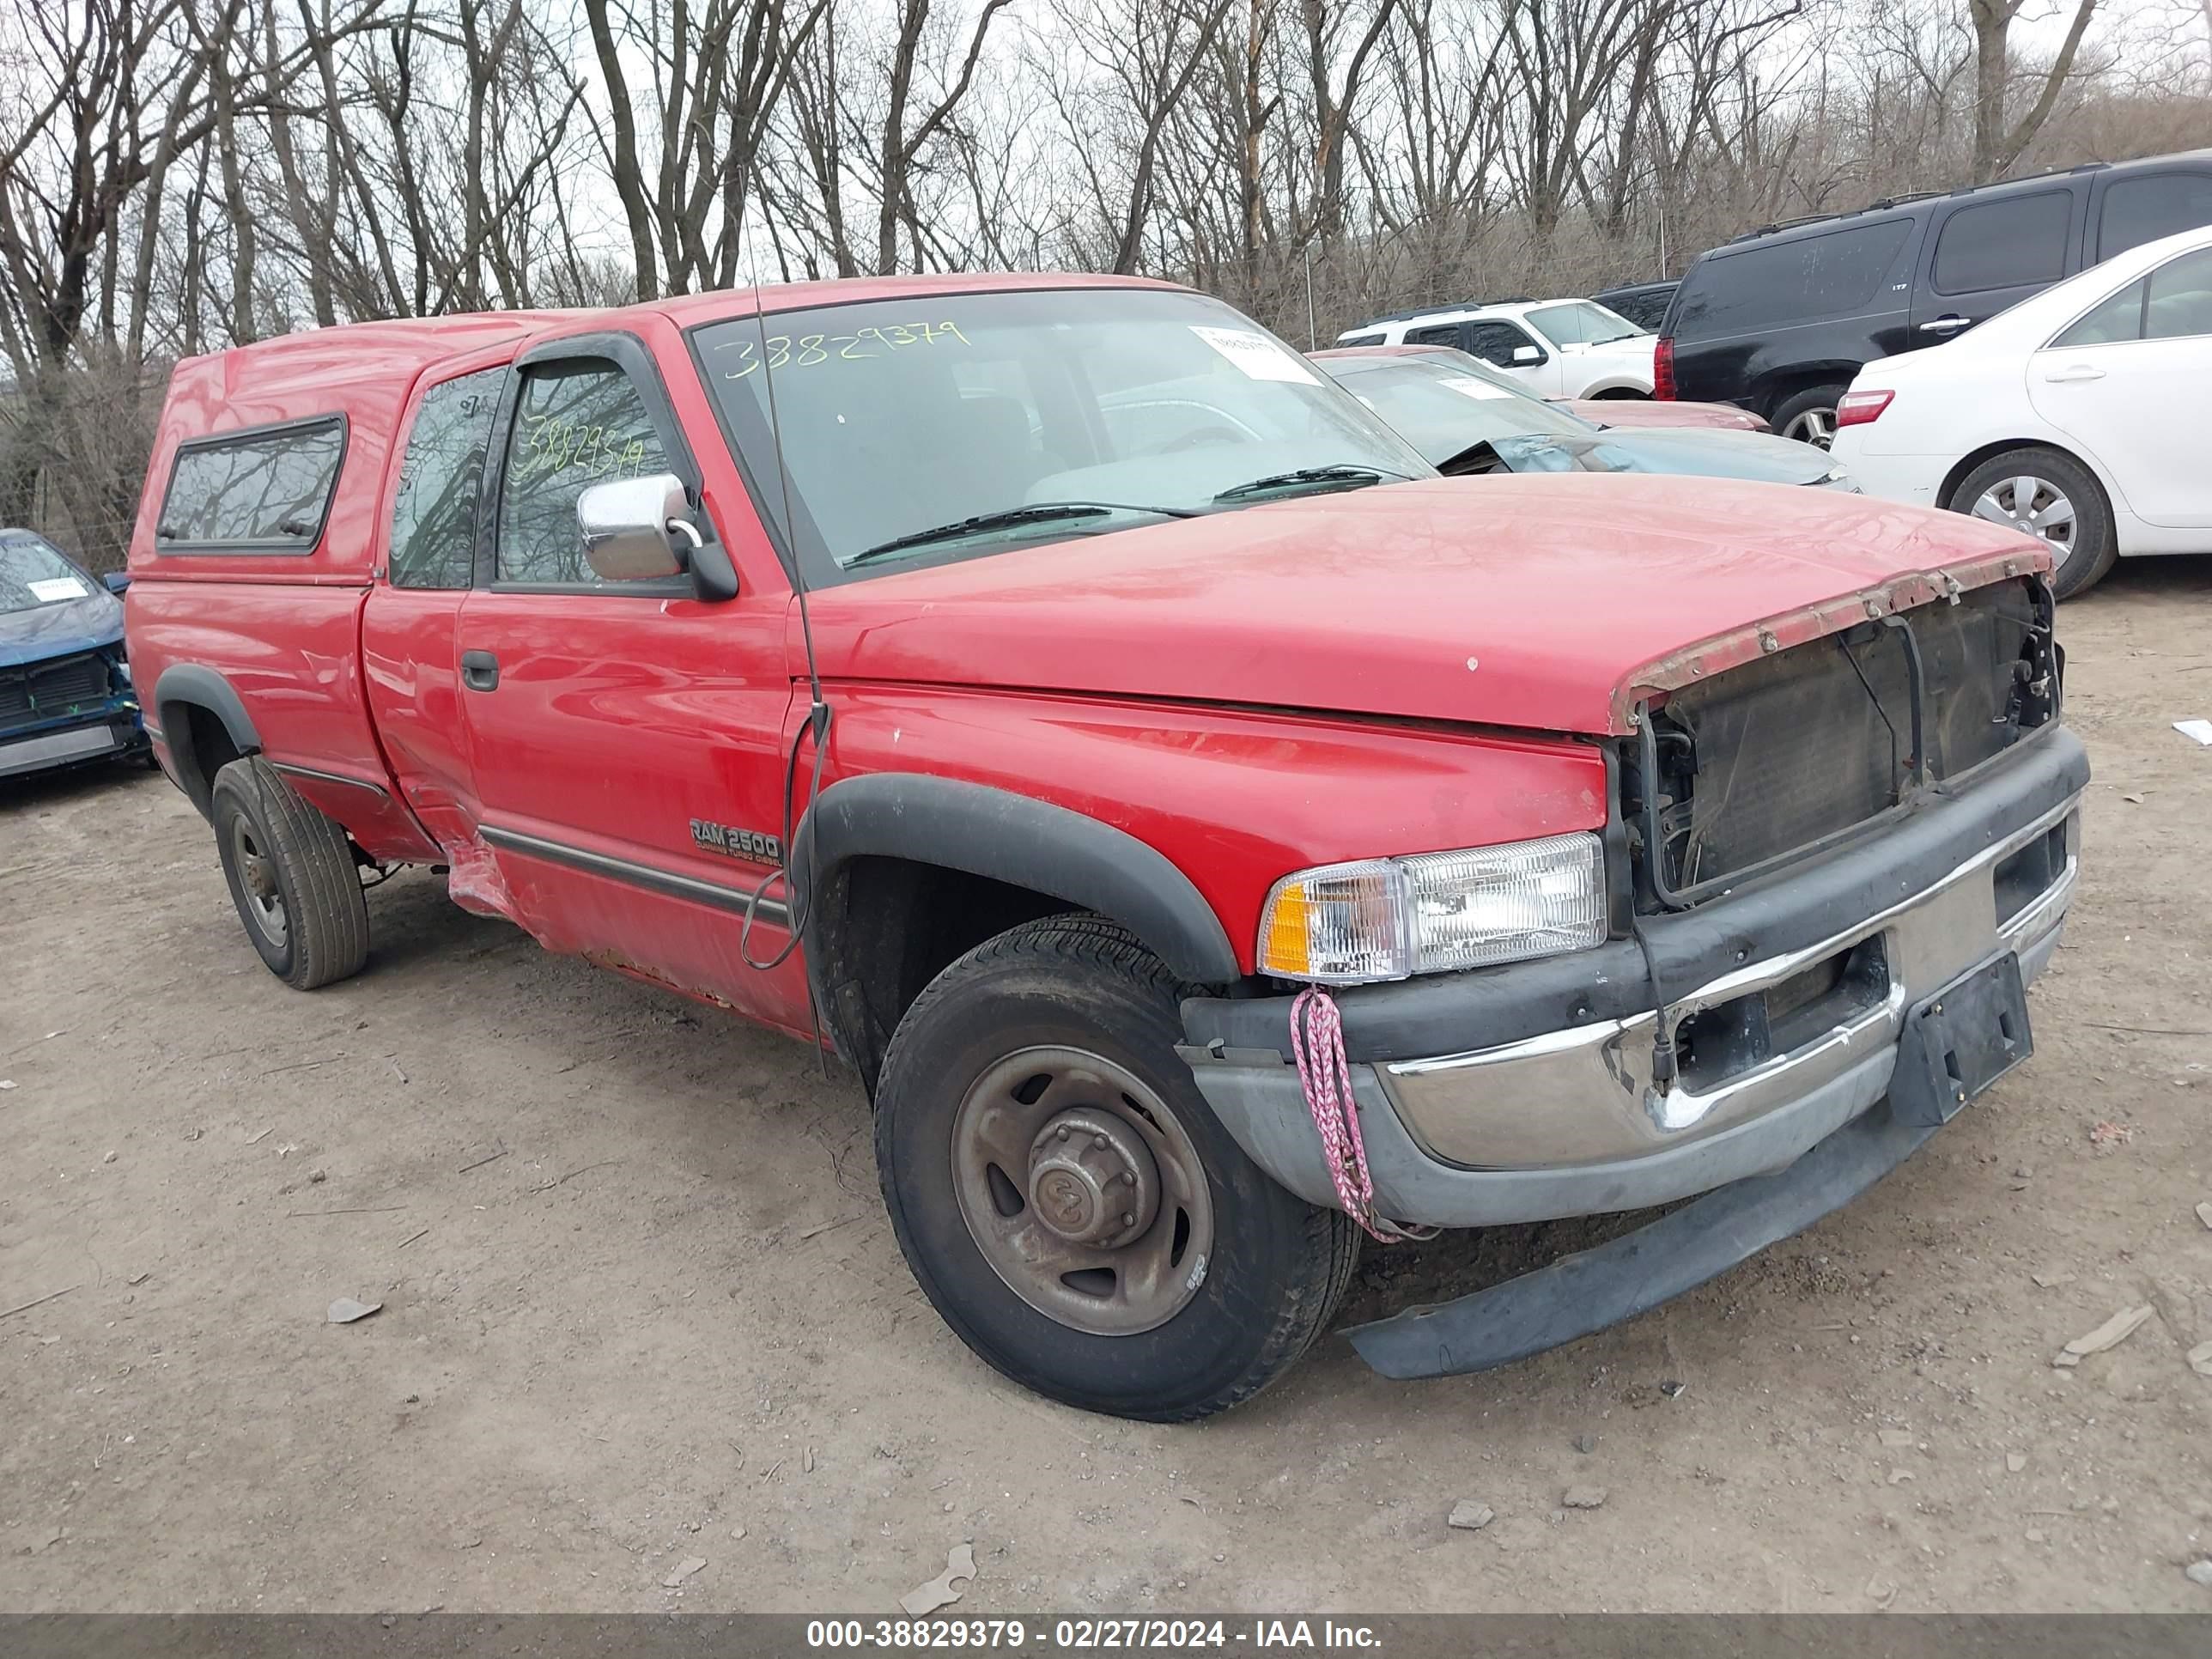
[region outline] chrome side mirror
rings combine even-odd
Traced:
[[[665,580],[686,570],[690,549],[699,545],[699,534],[689,521],[689,503],[683,483],[673,474],[661,473],[602,483],[586,489],[578,498],[576,512],[587,564],[602,580],[620,582]]]

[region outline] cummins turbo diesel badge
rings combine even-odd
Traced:
[[[694,843],[702,849],[720,853],[732,858],[779,866],[782,860],[780,839],[770,835],[693,818],[689,824]]]

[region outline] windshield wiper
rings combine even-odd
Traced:
[[[1316,490],[1352,489],[1378,484],[1386,478],[1403,482],[1407,476],[1377,467],[1340,464],[1304,468],[1266,476],[1219,492],[1213,499],[1217,502],[1231,502],[1277,491],[1310,487]]]
[[[1196,517],[1195,509],[1104,502],[1069,502],[1033,504],[975,516],[896,537],[868,548],[842,563],[847,569],[884,555],[995,531],[1066,520],[1105,516],[1120,512],[1171,518]]]

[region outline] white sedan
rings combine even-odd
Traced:
[[[2205,447],[2212,420],[2212,227],[2144,243],[2051,287],[1951,341],[1865,366],[1839,404],[1832,451],[1867,494],[1971,514],[2040,538],[2056,559],[2055,592],[2063,599],[2100,580],[2118,556],[2212,551],[2212,455]]]

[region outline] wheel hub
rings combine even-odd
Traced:
[[[1043,1044],[1018,1048],[986,1066],[963,1092],[951,1124],[952,1176],[960,1211],[970,1237],[992,1272],[1027,1305],[1070,1329],[1101,1336],[1123,1336],[1158,1328],[1181,1312],[1204,1285],[1215,1245],[1215,1222],[1207,1170],[1193,1138],[1158,1090],[1123,1063],[1073,1045]]]
[[[1038,1221],[1054,1235],[1069,1243],[1111,1250],[1142,1235],[1158,1214],[1160,1180],[1156,1163],[1144,1141],[1115,1114],[1079,1107],[1060,1112],[1045,1124],[1030,1147],[1027,1184],[1029,1199]]]
[[[273,860],[263,854],[256,842],[250,823],[241,816],[233,825],[231,844],[237,878],[245,896],[244,909],[247,921],[270,944],[282,949],[289,934],[283,894]]]

